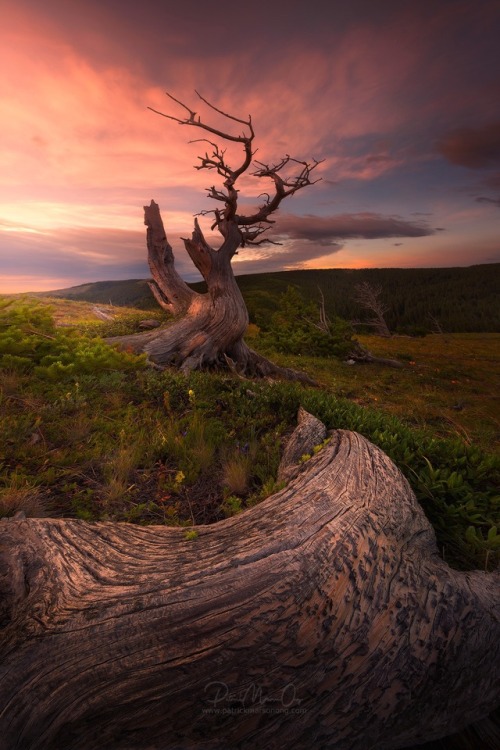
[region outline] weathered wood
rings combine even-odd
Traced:
[[[196,527],[196,539],[181,529],[54,519],[0,521],[1,664],[0,669],[0,746],[10,750],[86,749],[273,748],[356,750],[391,750],[446,735],[489,713],[495,704],[500,656],[500,575],[452,570],[438,557],[434,534],[404,477],[382,452],[356,433],[336,431],[323,449],[302,464],[286,488],[245,513],[207,527]],[[310,452],[318,434],[304,427],[307,415],[297,429],[308,435],[302,452]]]
[[[310,162],[298,161],[288,155],[272,166],[256,161],[253,177],[270,181],[274,189],[262,193],[263,202],[254,213],[245,215],[239,211],[239,191],[236,187],[239,178],[250,168],[254,154],[253,143],[255,135],[251,118],[242,120],[219,110],[198,94],[201,101],[228,120],[228,124],[238,123],[244,126],[243,134],[235,135],[205,123],[195,112],[174,97],[167,95],[189,114],[181,118],[154,111],[178,123],[206,131],[226,141],[241,144],[244,158],[235,169],[226,162],[226,151],[208,139],[200,139],[212,148],[199,158],[201,164],[196,168],[215,171],[223,183],[221,188],[210,186],[208,196],[224,207],[201,212],[205,215],[213,214],[212,230],[216,228],[223,240],[219,248],[213,248],[208,244],[196,218],[191,238],[183,239],[186,252],[206,282],[207,292],[203,294],[193,291],[182,279],[176,270],[173,250],[167,238],[158,204],[153,200],[144,209],[144,221],[147,227],[148,261],[152,276],[149,286],[159,305],[176,316],[176,320],[155,331],[108,338],[107,342],[137,353],[145,352],[154,367],[173,365],[185,373],[195,369],[228,366],[241,377],[276,377],[316,385],[314,381],[304,373],[276,365],[247,346],[243,339],[249,320],[245,303],[234,277],[231,262],[240,247],[273,241],[262,238],[274,222],[269,217],[278,210],[283,200],[315,182],[310,177],[321,162],[314,159]],[[359,346],[351,357],[363,362],[374,361],[401,367],[399,362],[377,359]]]
[[[377,357],[363,347],[359,346],[354,351],[350,353],[349,357],[355,362],[359,364],[377,364],[400,369],[404,367],[404,364],[400,361],[388,358]]]
[[[208,294],[198,294],[189,289],[175,272],[173,254],[171,248],[166,255],[169,264],[150,264],[154,274],[158,294],[165,300],[164,307],[174,306],[174,312],[179,312],[183,316],[166,326],[151,332],[109,338],[108,342],[117,344],[122,348],[146,352],[151,360],[158,365],[176,364],[185,371],[216,364],[225,352],[230,354],[234,344],[242,339],[248,325],[248,314],[240,291],[233,274],[229,257],[222,252],[212,250],[205,241],[196,221],[192,239],[185,241],[186,247],[199,270],[203,272],[208,286]],[[163,227],[158,205],[152,201],[151,206],[145,208],[146,216],[153,214],[155,226]],[[159,242],[152,243],[148,229],[148,247],[157,247]],[[190,292],[182,296],[183,286]],[[172,288],[172,278],[175,282]]]
[[[298,425],[294,432],[287,443],[281,460],[278,472],[278,481],[289,481],[299,473],[302,459],[311,454],[316,446],[321,446],[327,435],[327,431],[325,426],[321,421],[310,414],[300,407],[298,414]]]
[[[174,97],[167,95],[189,114],[182,118],[158,113],[178,123],[206,131],[222,140],[240,144],[243,152],[240,164],[233,168],[226,160],[226,150],[209,140],[200,139],[210,147],[196,168],[217,172],[223,187],[208,187],[208,196],[223,207],[201,213],[213,215],[212,229],[217,229],[223,242],[216,250],[208,244],[196,218],[191,238],[184,239],[185,250],[207,284],[207,294],[195,293],[176,272],[173,250],[167,239],[158,204],[153,201],[143,208],[147,233],[148,261],[152,276],[149,286],[159,305],[180,318],[159,331],[109,338],[108,342],[136,352],[146,352],[151,362],[157,366],[175,365],[185,372],[195,369],[217,366],[225,367],[230,360],[242,376],[273,376],[313,383],[305,374],[277,366],[248,348],[243,340],[248,324],[248,312],[232,271],[231,261],[240,247],[265,242],[262,236],[274,222],[268,217],[277,210],[283,200],[313,183],[310,176],[320,162],[314,159],[311,163],[295,160],[288,155],[271,167],[256,161],[253,176],[270,181],[275,193],[263,192],[264,203],[251,215],[244,215],[238,210],[239,192],[235,185],[252,164],[254,132],[251,117],[245,120],[230,115],[215,107],[198,94],[199,99],[211,109],[226,118],[228,127],[243,126],[243,132],[237,135],[206,123],[192,110]],[[292,175],[292,165],[297,173]]]
[[[148,263],[152,274],[153,280],[149,285],[152,292],[160,306],[174,314],[185,314],[193,300],[197,295],[184,281],[176,271],[173,250],[167,238],[158,204],[152,199],[150,205],[144,207],[144,222],[147,227],[147,233],[146,237],[148,253]]]
[[[249,321],[247,309],[232,270],[231,259],[241,240],[241,235],[234,224],[225,227],[225,239],[219,250],[215,251],[207,245],[197,221],[191,239],[184,240],[189,255],[204,277],[209,291],[204,294],[194,293],[175,272],[173,251],[166,238],[158,204],[153,201],[145,209],[145,222],[148,226],[147,242],[149,262],[155,281],[150,286],[159,303],[166,309],[180,315],[177,319],[160,328],[139,333],[107,338],[108,342],[126,350],[146,353],[151,362],[158,366],[176,365],[184,372],[211,366],[226,366],[228,356],[241,376],[278,377],[315,385],[314,381],[304,373],[276,365],[266,358],[250,349],[243,340]]]

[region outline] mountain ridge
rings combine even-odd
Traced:
[[[305,298],[319,301],[323,293],[327,314],[351,320],[356,319],[366,320],[371,315],[363,310],[354,298],[356,285],[365,282],[381,287],[381,299],[388,308],[386,319],[391,330],[403,332],[432,331],[437,321],[445,332],[500,332],[500,309],[498,293],[500,286],[500,263],[460,267],[438,268],[303,269],[243,275],[235,277],[248,307],[251,321],[261,325],[277,309],[280,295],[290,286],[298,287]],[[35,294],[46,297],[58,297],[121,306],[132,306],[147,310],[158,307],[145,279],[91,282],[66,288]],[[204,282],[188,282],[196,291],[204,291]]]

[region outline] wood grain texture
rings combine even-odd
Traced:
[[[85,749],[261,748],[390,750],[444,736],[489,713],[498,699],[500,616],[499,574],[453,571],[438,557],[434,534],[404,477],[381,451],[354,432],[336,431],[324,449],[302,464],[286,488],[245,513],[207,527],[196,527],[197,538],[187,539],[183,529],[49,519],[0,521],[1,664],[0,669],[0,747],[10,750]],[[315,431],[302,445],[307,453],[316,437]]]
[[[157,367],[176,366],[186,374],[193,370],[216,366],[227,368],[228,359],[240,376],[279,377],[315,385],[314,381],[304,373],[278,366],[249,348],[243,339],[249,323],[248,311],[233,273],[231,260],[243,241],[243,234],[235,218],[220,220],[219,227],[224,240],[217,250],[209,246],[196,219],[191,238],[184,239],[186,251],[206,283],[208,292],[201,294],[193,291],[181,278],[175,268],[175,260],[172,248],[167,239],[158,204],[153,199],[149,205],[144,207],[144,220],[147,230],[148,263],[153,277],[148,286],[160,306],[175,316],[167,325],[143,332],[106,338],[107,342],[124,350],[147,354],[149,360]]]

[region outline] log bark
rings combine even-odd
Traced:
[[[0,668],[0,746],[10,750],[162,749],[273,748],[356,750],[393,750],[448,734],[489,713],[495,705],[500,655],[500,615],[499,574],[453,571],[438,556],[434,534],[404,477],[381,451],[354,432],[334,431],[328,444],[308,460],[297,465],[297,452],[310,453],[322,434],[304,415],[281,470],[291,476],[288,486],[252,509],[211,526],[184,529],[55,519],[3,520],[0,524],[1,663]]]

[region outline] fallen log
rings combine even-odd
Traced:
[[[438,557],[434,533],[403,476],[382,452],[355,432],[334,431],[328,444],[309,459],[296,464],[298,453],[307,454],[324,433],[313,417],[303,412],[280,473],[290,482],[283,490],[242,514],[210,526],[186,529],[44,518],[0,521],[0,746],[6,750],[187,749],[274,748],[356,750],[394,750],[447,735],[488,714],[498,701],[497,685],[500,657],[499,574],[453,571]]]

